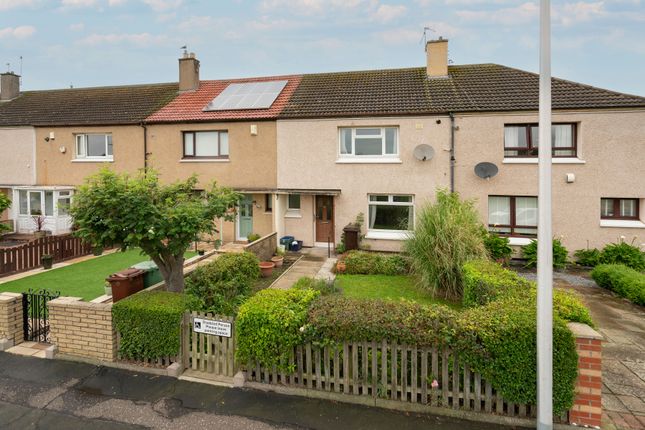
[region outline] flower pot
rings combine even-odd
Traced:
[[[42,256],[41,257],[41,262],[43,266],[44,269],[51,269],[53,265],[53,256],[51,255],[44,255]]]
[[[339,261],[336,266],[336,272],[339,273],[344,273],[346,270],[346,264],[344,263],[345,262]]]
[[[262,277],[270,277],[272,274],[274,266],[275,268],[275,263],[271,262],[260,262],[259,265],[261,272]]]
[[[284,257],[282,256],[275,256],[271,258],[271,263],[272,261],[275,265],[275,267],[280,267],[283,265]]]
[[[197,251],[199,256],[203,256],[205,254],[205,250],[201,249],[200,249]]]
[[[104,291],[105,295],[110,296],[112,296],[112,288],[110,284],[108,282],[108,284],[104,286]]]

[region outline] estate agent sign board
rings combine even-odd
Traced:
[[[231,331],[232,326],[231,322],[223,321],[201,318],[193,318],[193,331],[197,333],[202,333],[210,335],[219,336],[230,338],[232,329]]]

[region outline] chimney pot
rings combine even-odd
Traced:
[[[0,74],[0,101],[4,101],[11,100],[17,97],[20,93],[20,76],[12,72],[8,72]]]
[[[429,78],[442,77],[448,77],[448,40],[441,37],[437,40],[431,40],[426,43],[427,69],[427,74]]]
[[[182,58],[179,59],[179,91],[193,91],[198,89],[200,81],[199,72],[200,62],[195,58],[195,54],[185,52]]]

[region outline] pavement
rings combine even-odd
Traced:
[[[437,429],[444,430],[470,429],[475,430],[513,428],[432,415],[404,413],[369,407],[237,388],[228,388],[179,380],[172,378],[62,360],[48,360],[14,355],[0,352],[0,426],[3,430],[58,429],[72,430],[133,429],[246,429],[253,430],[276,429],[356,429],[385,430]]]
[[[571,271],[567,272],[554,272],[554,286],[573,289],[578,292],[589,309],[598,331],[604,336],[603,349],[602,375],[603,379],[602,396],[603,415],[602,429],[612,430],[616,429],[625,430],[645,429],[645,308],[634,304],[596,285],[586,272]]]

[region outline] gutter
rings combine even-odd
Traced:
[[[148,172],[148,158],[147,158],[149,154],[148,152],[147,137],[147,128],[146,123],[142,121],[140,125],[143,129],[143,136],[144,162],[143,164],[144,172]]]
[[[449,114],[451,127],[450,148],[450,192],[453,193],[455,192],[455,126],[455,119],[454,115],[451,111]]]

